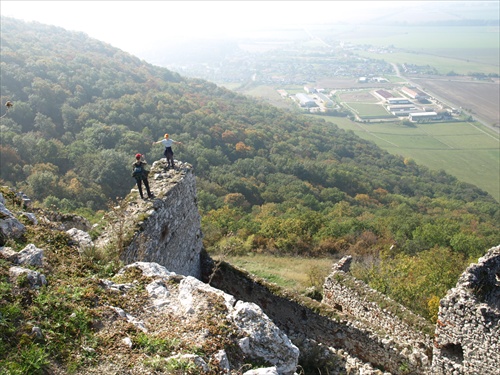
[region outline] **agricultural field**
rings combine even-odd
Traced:
[[[383,106],[379,105],[380,104],[364,103],[351,102],[349,103],[345,102],[341,104],[350,110],[362,119],[367,120],[371,119],[394,118],[394,116],[386,111]]]
[[[499,134],[477,123],[466,122],[432,123],[415,124],[414,127],[408,127],[395,123],[358,123],[345,118],[318,116],[326,121],[334,123],[341,128],[352,131],[362,138],[373,142],[390,153],[413,159],[418,163],[424,165],[433,170],[444,170],[462,181],[471,183],[490,193],[496,200],[500,201],[500,143]]]
[[[490,193],[496,200],[500,201],[500,141],[498,132],[475,122],[426,123],[413,125],[414,127],[403,126],[398,122],[382,122],[358,123],[345,118],[319,115],[317,117],[333,123],[346,130],[351,130],[362,138],[372,141],[390,153],[413,159],[418,163],[435,170],[443,170],[455,176],[462,181],[471,183]],[[445,80],[441,81],[433,80],[442,84],[443,96],[453,102],[458,101],[454,96],[469,94],[466,107],[478,113],[481,109],[484,113],[498,114],[498,105],[483,99],[488,96],[479,91],[487,87],[485,83],[473,82],[456,82],[453,90],[446,85],[451,81]],[[282,101],[281,107],[287,106],[292,110],[297,110],[296,104],[290,99],[277,98],[276,94],[271,90],[261,88],[252,90],[253,95],[269,101],[276,105],[276,101]],[[335,94],[342,99],[348,99],[351,104],[356,102],[356,98],[367,101],[369,93],[366,89],[359,91],[355,90],[349,91],[340,91]],[[346,86],[353,85],[354,79],[341,79],[337,86]],[[467,84],[477,87],[478,92],[464,90],[462,85]],[[288,93],[304,91],[299,88],[286,87]],[[491,97],[495,95],[493,87],[489,85]],[[364,105],[376,106],[376,104],[369,103]],[[421,85],[425,88],[431,85]],[[380,110],[385,111],[380,105]],[[357,105],[363,104],[358,101]]]
[[[367,57],[384,60],[393,63],[401,64],[406,63],[424,66],[429,65],[437,69],[439,74],[446,74],[452,71],[462,75],[466,75],[472,72],[477,72],[487,74],[499,74],[499,60],[498,47],[500,43],[499,31],[497,26],[457,27],[378,26],[377,26],[371,25],[357,28],[351,32],[343,34],[343,40],[358,45],[368,45],[385,49],[378,51],[372,49],[361,51],[356,51],[357,54]]]
[[[456,107],[465,109],[475,117],[481,119],[495,127],[500,128],[500,112],[499,108],[500,98],[500,83],[498,79],[492,82],[473,81],[469,79],[423,78],[413,78],[411,80],[427,91],[441,100],[447,102]]]

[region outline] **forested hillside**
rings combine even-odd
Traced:
[[[441,171],[432,171],[411,161],[393,156],[374,145],[323,121],[296,116],[253,99],[244,97],[205,81],[184,78],[163,68],[153,66],[111,46],[88,37],[82,33],[68,32],[60,28],[1,17],[1,96],[0,183],[21,190],[44,206],[88,215],[105,208],[108,201],[126,195],[134,185],[129,169],[135,153],[144,153],[150,163],[162,157],[162,148],[151,144],[165,133],[184,144],[174,146],[175,158],[192,163],[197,177],[198,203],[202,216],[206,247],[211,250],[299,255],[321,255],[348,253],[379,260],[366,265],[365,280],[425,315],[427,306],[445,293],[469,260],[479,257],[489,248],[500,243],[498,203],[488,194]],[[411,292],[393,283],[398,272],[398,283],[414,286]],[[414,272],[434,275],[434,280],[423,278]],[[394,272],[383,274],[388,263]],[[8,100],[14,105],[9,108],[5,106]]]

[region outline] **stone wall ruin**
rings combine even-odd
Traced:
[[[121,258],[127,265],[136,261],[149,262],[155,262],[165,267],[170,271],[186,276],[201,277],[200,262],[200,255],[202,247],[201,219],[197,206],[197,197],[195,177],[189,164],[177,161],[175,170],[167,168],[165,159],[161,159],[153,163],[149,177],[150,188],[155,198],[148,200],[142,200],[139,196],[138,191],[135,187],[126,199],[124,207],[118,209],[117,218],[97,241],[96,246],[104,246],[108,243],[116,243],[117,233],[123,232],[122,239],[124,245],[121,251]]]
[[[436,328],[434,346],[432,366],[432,374],[441,375],[454,374],[471,374],[492,375],[500,373],[500,328],[499,324],[500,312],[500,245],[489,250],[486,255],[480,258],[477,264],[470,265],[460,278],[455,288],[451,289],[441,301]]]

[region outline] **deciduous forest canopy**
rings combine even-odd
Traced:
[[[380,257],[381,263],[373,263],[366,277],[388,293],[402,294],[401,301],[409,295],[376,277],[368,278],[385,262],[395,268],[410,264],[422,271],[433,253],[445,264],[451,256],[462,267],[499,242],[499,204],[485,192],[442,171],[434,171],[383,151],[377,146],[322,120],[300,117],[202,80],[185,78],[164,68],[157,67],[86,35],[36,23],[29,23],[1,17],[1,97],[2,109],[0,149],[0,183],[21,190],[47,208],[84,213],[106,208],[108,200],[126,196],[134,184],[129,167],[135,154],[143,152],[150,163],[162,157],[162,148],[150,145],[167,133],[182,144],[174,147],[176,159],[191,163],[197,176],[198,204],[202,215],[205,246],[209,249],[296,255],[325,255],[343,253]],[[426,284],[420,291],[420,309],[443,291],[431,288]],[[9,110],[4,106],[8,100],[14,104]],[[391,252],[386,251],[393,244],[398,244]]]

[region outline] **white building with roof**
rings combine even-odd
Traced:
[[[313,107],[317,106],[316,101],[315,103],[314,99],[307,95],[302,93],[299,93],[295,95],[295,96],[301,107]]]
[[[425,121],[435,120],[439,119],[437,113],[435,112],[418,112],[414,113],[410,113],[408,117],[410,121],[414,122]]]

